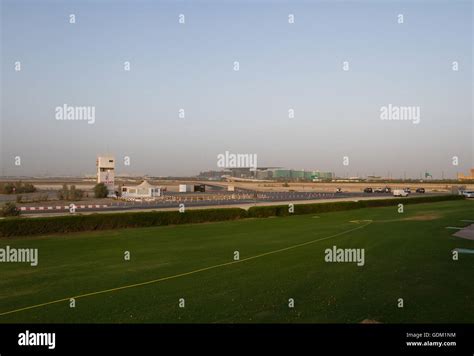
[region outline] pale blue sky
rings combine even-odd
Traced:
[[[258,165],[327,170],[342,175],[370,174],[402,176],[404,171],[415,178],[426,169],[435,176],[451,177],[473,166],[472,67],[472,1],[245,1],[44,1],[2,0],[2,80],[2,168],[5,175],[78,175],[94,173],[96,153],[113,153],[119,162],[118,173],[165,175],[191,175],[206,169],[216,169],[217,155],[226,151],[258,154]],[[380,107],[389,104],[421,107],[421,124],[379,120]],[[96,106],[96,123],[55,120],[55,106]],[[125,167],[120,163],[123,156],[131,156],[131,167]],[[14,167],[13,156],[22,156],[22,167]],[[14,72],[14,61],[22,61],[22,72]],[[131,72],[123,71],[123,61],[131,61]],[[351,71],[343,72],[341,63],[347,59]],[[458,168],[451,164],[452,155],[461,159]],[[459,61],[459,72],[451,71],[452,61]],[[185,108],[186,119],[178,119],[179,108]],[[345,154],[350,158],[349,168],[341,164]],[[70,13],[76,14],[76,24],[68,24]],[[295,24],[288,24],[288,13],[295,14]],[[233,61],[240,61],[240,72],[233,71]],[[295,109],[295,119],[288,119],[288,108]],[[186,15],[186,25],[178,24],[178,16]],[[405,24],[397,24],[397,16],[404,14]]]

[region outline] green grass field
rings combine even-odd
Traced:
[[[28,264],[0,263],[0,323],[23,322],[59,323],[98,322],[102,323],[181,322],[279,322],[356,323],[369,319],[385,323],[406,322],[472,322],[474,315],[474,255],[461,254],[458,261],[453,261],[451,250],[457,247],[474,248],[474,242],[453,237],[447,226],[465,226],[470,224],[459,220],[474,219],[474,201],[454,201],[405,206],[405,213],[399,214],[396,207],[373,208],[331,213],[216,223],[80,233],[58,236],[0,239],[0,247],[39,248],[39,265],[33,268]],[[365,248],[365,266],[357,267],[355,263],[328,263],[324,261],[324,250],[335,245],[342,248]],[[76,296],[76,308],[70,308],[68,298]],[[240,262],[233,263],[234,251],[240,251]],[[148,281],[156,282],[122,289],[118,288]],[[131,251],[131,261],[124,261],[124,251]],[[404,298],[404,308],[397,308],[397,298]],[[178,308],[179,298],[185,298],[185,308]],[[295,300],[294,308],[288,308],[289,297]],[[4,313],[32,306],[36,307],[11,313]],[[103,293],[86,294],[114,289]],[[60,300],[51,304],[39,305]]]

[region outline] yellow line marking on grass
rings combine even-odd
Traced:
[[[369,222],[369,223],[373,221],[374,220],[353,220],[348,222],[359,224],[361,222]]]
[[[186,276],[214,269],[240,263],[266,256],[290,250],[339,236],[343,235],[348,233],[365,227],[372,223],[371,219],[368,223],[330,236],[310,241],[287,247],[272,251],[249,257],[240,260],[223,263],[217,265],[206,267],[183,273],[139,283],[103,290],[70,297],[60,299],[13,310],[1,313],[0,316],[16,313],[22,311],[33,309],[49,305],[67,301],[71,299],[76,299],[123,290],[142,286],[157,283],[168,280]]]

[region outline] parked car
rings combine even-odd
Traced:
[[[382,193],[383,192],[383,188],[375,188],[374,191],[376,193]]]
[[[425,189],[423,188],[417,188],[416,191],[416,193],[425,193]]]
[[[369,187],[368,187],[364,189],[364,193],[372,193],[373,191],[373,189]]]
[[[342,189],[338,187],[337,189],[336,187],[336,193],[342,193]]]
[[[411,188],[407,187],[403,190],[409,194],[411,193]]]
[[[463,195],[468,198],[474,198],[474,191],[463,191]]]
[[[386,187],[383,189],[383,193],[391,193],[391,188],[390,187]]]
[[[407,197],[409,193],[405,190],[400,189],[397,189],[393,190],[393,196],[400,197]]]

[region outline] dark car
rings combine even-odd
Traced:
[[[383,189],[383,193],[391,193],[391,188],[390,187],[386,187]]]
[[[417,188],[416,191],[416,193],[425,193],[425,189],[423,188]]]
[[[197,192],[205,192],[205,184],[201,184],[197,185],[194,185],[194,191]]]
[[[364,189],[364,193],[372,193],[373,191],[373,189],[369,187]]]

